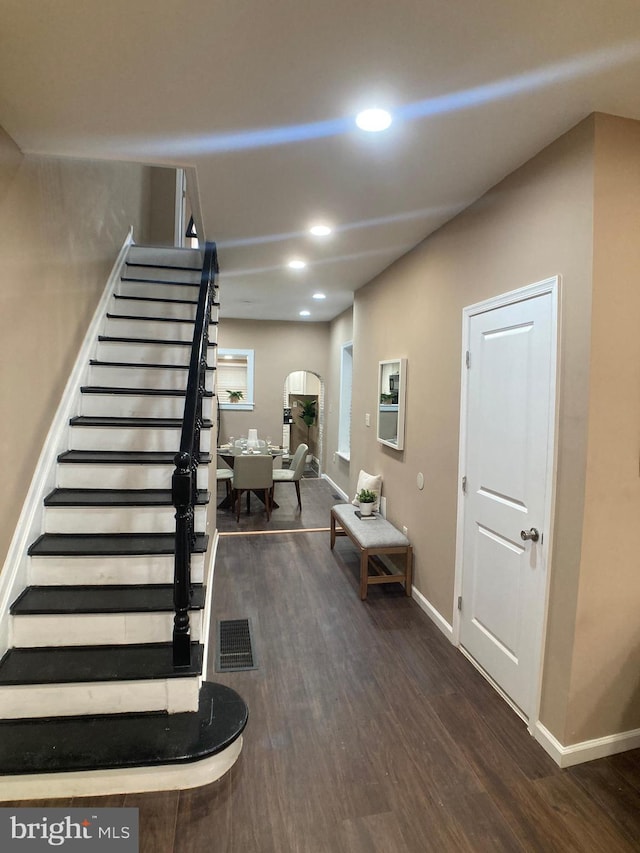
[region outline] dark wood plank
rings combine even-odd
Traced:
[[[139,853],[173,853],[175,841],[177,813],[179,796],[178,792],[171,791],[138,793],[127,794],[124,798],[123,806],[139,809]]]
[[[571,777],[597,806],[614,819],[618,829],[625,834],[628,841],[640,846],[640,789],[632,784],[620,773],[609,759],[603,759],[575,766],[565,772]],[[636,761],[638,756],[636,749]]]
[[[582,850],[587,850],[591,853],[630,853],[637,852],[640,835],[635,834],[635,843],[629,843],[624,832],[616,824],[615,820],[603,810],[598,809],[592,796],[585,794],[568,774],[566,776],[543,779],[533,783],[551,808],[558,813]]]

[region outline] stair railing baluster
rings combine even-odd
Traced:
[[[196,544],[195,511],[197,500],[197,471],[200,460],[200,444],[203,421],[202,412],[202,403],[205,391],[208,339],[208,328],[213,300],[215,277],[218,271],[215,243],[207,243],[205,249],[189,368],[180,446],[174,460],[176,466],[172,479],[172,499],[176,512],[175,558],[174,563],[174,601],[173,664],[175,668],[190,667],[191,657],[189,610],[191,602],[191,555]]]

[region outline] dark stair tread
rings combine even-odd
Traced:
[[[191,299],[164,298],[151,296],[135,296],[120,294],[114,294],[114,298],[117,300],[121,300],[137,302],[155,302],[177,304],[186,304],[196,306],[199,300]]]
[[[236,692],[225,686],[209,682],[202,682],[198,712],[170,714],[165,713],[112,715],[0,721],[0,774],[17,774],[108,769],[192,762],[223,751],[239,737],[246,725],[248,714],[246,704]]]
[[[88,394],[106,394],[128,396],[142,396],[173,397],[178,396],[184,397],[187,392],[183,389],[167,389],[145,388],[138,388],[111,386],[81,386],[81,393]],[[213,392],[209,391],[205,391],[203,397],[214,397]]]
[[[178,669],[174,669],[172,642],[144,644],[19,648],[9,649],[0,662],[0,685],[74,683],[85,682],[139,680],[181,677],[201,674],[204,647],[196,642],[191,642],[191,666]]]
[[[86,585],[82,586],[31,586],[26,588],[11,606],[10,612],[15,615],[105,613],[171,612],[174,610],[173,597],[174,590],[172,585]],[[204,608],[205,590],[201,584],[193,584],[190,609],[197,610]]]
[[[187,271],[192,272],[202,272],[202,266],[186,266],[170,264],[164,264],[145,262],[140,261],[126,260],[124,264],[128,267],[137,267],[158,269]]]
[[[137,302],[148,302],[174,304],[185,304],[197,306],[199,300],[191,299],[165,298],[153,296],[137,296],[121,294],[114,294],[114,298],[118,300],[123,300]],[[213,307],[220,307],[220,302],[212,302]]]
[[[67,450],[60,454],[56,460],[61,463],[82,464],[150,464],[175,465],[175,459],[176,453],[160,451],[123,451],[101,450]],[[200,460],[203,465],[211,462],[211,455],[207,453],[201,453]]]
[[[178,428],[182,426],[182,420],[175,418],[145,418],[123,417],[93,416],[75,416],[70,419],[70,424],[79,426],[130,427]],[[202,424],[202,428],[207,429],[212,428],[212,422],[206,419]]]
[[[135,283],[161,285],[172,285],[174,286],[200,288],[201,282],[186,282],[173,279],[169,280],[149,278],[140,278],[132,276],[121,276],[121,281],[128,283]]]
[[[170,323],[178,323],[194,325],[195,323],[195,319],[189,319],[165,317],[144,316],[136,315],[115,314],[108,312],[106,316],[110,319],[119,319],[149,322]],[[210,320],[210,325],[218,325],[217,321]]]
[[[172,506],[172,494],[170,489],[92,489],[56,488],[45,497],[44,506],[69,507],[73,506],[120,507],[157,507]],[[209,499],[209,494],[207,490],[199,489],[197,493],[197,505],[205,505]]]
[[[158,345],[186,346],[191,347],[193,343],[190,341],[159,339],[153,339],[133,337],[109,336],[103,335],[99,335],[97,339],[101,342],[109,342]],[[208,347],[217,347],[217,342],[213,341],[208,341]]]
[[[193,342],[189,341],[160,339],[154,339],[133,337],[111,336],[99,335],[97,339],[101,342],[111,342],[124,343],[141,344],[181,346],[186,346],[191,347]],[[216,343],[210,341],[208,346],[216,346]]]
[[[124,362],[105,361],[96,359],[90,359],[90,366],[122,368],[135,368],[144,369],[148,368],[157,369],[168,369],[189,371],[189,365],[167,364],[156,363]],[[215,366],[207,366],[205,370],[212,372],[216,369]]]
[[[166,555],[175,553],[175,533],[154,533],[72,534],[46,533],[39,536],[30,546],[27,553],[31,556],[121,556]],[[205,553],[209,537],[203,533],[197,533],[194,552]]]

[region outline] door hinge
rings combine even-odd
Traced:
[[[470,352],[471,351],[467,350],[465,356],[466,369],[470,368],[471,362]]]
[[[457,603],[457,607],[458,611],[461,611],[462,609],[462,596],[458,596]]]
[[[467,494],[467,477],[463,475],[461,485],[463,494]]]

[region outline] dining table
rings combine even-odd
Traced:
[[[255,448],[225,444],[217,447],[217,454],[229,467],[233,469],[235,460],[238,456],[253,455],[268,455],[275,459],[284,455],[285,451],[282,448],[271,445]],[[234,503],[232,494],[228,494],[218,505],[218,509],[234,509]],[[272,499],[271,508],[280,508],[276,501]],[[253,492],[262,502],[262,495],[260,491]],[[250,508],[250,491],[247,495],[248,510]]]

